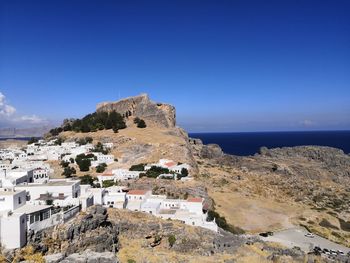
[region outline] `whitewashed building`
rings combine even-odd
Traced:
[[[107,181],[112,180],[115,182],[120,181],[124,181],[128,180],[135,179],[139,178],[140,171],[130,171],[126,169],[114,169],[112,170],[106,171],[102,174],[97,176],[98,180],[101,185],[103,184],[103,181]]]

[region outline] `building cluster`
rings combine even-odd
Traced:
[[[94,203],[102,205],[106,207],[123,209],[127,209],[133,211],[139,211],[151,214],[160,218],[178,220],[186,224],[194,226],[198,226],[212,230],[216,232],[218,231],[218,227],[215,221],[207,221],[207,208],[204,202],[204,198],[194,197],[190,197],[186,199],[168,199],[166,195],[153,195],[151,190],[144,190],[138,189],[130,190],[122,186],[113,186],[106,188],[91,188],[91,186],[85,185],[82,188],[82,192],[86,195],[93,194]]]
[[[12,149],[0,150],[0,246],[10,249],[23,247],[26,243],[28,233],[32,231],[36,232],[45,228],[66,222],[73,217],[80,211],[95,204],[113,208],[126,209],[145,212],[166,219],[177,219],[188,225],[198,226],[217,231],[218,227],[215,222],[207,222],[207,212],[202,198],[190,198],[186,200],[170,199],[162,195],[154,195],[148,190],[130,190],[125,187],[113,186],[105,188],[101,187],[97,188],[87,185],[81,185],[79,178],[53,179],[49,177],[53,171],[47,161],[51,160],[62,161],[71,161],[81,154],[93,153],[95,157],[92,164],[96,166],[101,163],[109,164],[114,162],[114,156],[91,151],[95,147],[91,144],[80,145],[75,142],[69,142],[56,145],[55,141],[33,143],[22,149]],[[167,168],[172,174],[181,173],[182,169],[190,169],[189,165],[176,163],[170,160],[161,160],[157,163],[143,166],[145,171],[131,171],[124,169],[117,169],[108,171],[97,177],[102,187],[104,180],[122,181],[138,178],[141,172],[145,172],[153,166]],[[102,146],[110,149],[114,144],[108,143]]]
[[[100,185],[103,185],[103,182],[113,180],[113,182],[124,181],[134,179],[138,179],[141,173],[142,175],[153,167],[158,167],[168,169],[169,172],[160,174],[157,178],[160,179],[172,179],[177,180],[178,175],[182,173],[184,168],[188,172],[192,168],[187,164],[180,164],[168,159],[160,159],[158,163],[153,163],[144,165],[144,169],[141,171],[131,171],[127,169],[115,169],[106,171],[102,174],[97,176]],[[189,174],[185,174],[187,175],[183,177],[179,180],[185,181],[192,180],[192,178]]]

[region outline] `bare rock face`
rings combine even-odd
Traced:
[[[220,146],[216,144],[209,144],[205,145],[200,139],[196,138],[189,138],[189,142],[195,155],[201,158],[210,159],[216,159],[224,156],[224,153]]]
[[[134,117],[138,117],[142,119],[154,122],[160,126],[168,128],[176,126],[176,118],[175,107],[168,104],[156,103],[150,100],[148,94],[142,94],[137,96],[133,97],[126,98],[115,102],[104,102],[97,105],[97,112],[108,112],[115,111],[123,115],[127,114]]]

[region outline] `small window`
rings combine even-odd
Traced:
[[[18,204],[21,204],[22,203],[21,198],[20,196],[18,199]]]

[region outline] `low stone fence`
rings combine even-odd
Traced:
[[[73,207],[68,210],[64,212],[63,213],[63,221],[66,222],[70,219],[80,211],[80,206],[75,206]]]

